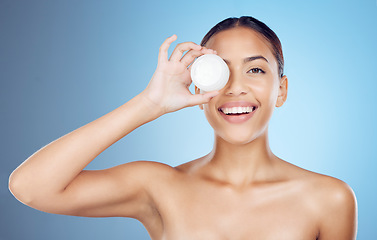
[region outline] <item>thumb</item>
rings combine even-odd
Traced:
[[[196,105],[208,103],[212,98],[219,94],[219,91],[212,91],[204,94],[198,94],[192,95],[190,99],[189,100],[188,105],[190,106],[194,106]]]

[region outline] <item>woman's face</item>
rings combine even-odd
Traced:
[[[244,144],[252,141],[266,131],[275,106],[279,107],[283,104],[286,98],[287,90],[287,79],[284,75],[281,79],[278,73],[278,64],[266,40],[258,33],[248,28],[242,27],[238,27],[219,32],[209,39],[205,46],[208,48],[216,50],[218,55],[227,63],[230,71],[230,76],[227,84],[216,97],[212,98],[208,104],[200,105],[200,108],[204,110],[207,119],[217,135],[225,140],[234,144]],[[239,114],[246,111],[250,113]],[[200,90],[196,88],[198,94]]]

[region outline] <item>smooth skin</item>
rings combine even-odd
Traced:
[[[268,123],[275,107],[281,107],[287,99],[288,78],[278,76],[277,62],[267,41],[254,31],[242,26],[216,33],[203,48],[191,41],[178,44],[168,60],[168,49],[171,43],[176,40],[176,35],[167,38],[160,47],[157,68],[146,89],[126,103],[109,113],[52,142],[35,153],[19,166],[10,176],[9,188],[18,200],[31,207],[50,213],[91,217],[129,217],[137,219],[143,223],[153,240],[242,240],[246,239],[265,240],[356,240],[357,218],[356,198],[351,188],[345,183],[335,178],[311,172],[293,165],[275,156],[269,148],[268,137]],[[215,139],[213,149],[210,153],[200,158],[176,167],[150,161],[137,161],[102,170],[82,170],[100,153],[138,127],[167,113],[198,105],[202,109],[214,130]],[[191,94],[188,88],[191,84],[190,67],[195,58],[206,53],[216,54],[226,60],[231,73],[228,84],[222,90],[205,93],[196,88],[196,94]],[[241,124],[229,123],[221,117],[218,107],[228,101],[242,101],[254,102],[259,106],[251,119]],[[267,61],[259,59],[244,63],[243,59],[251,56],[264,56]]]

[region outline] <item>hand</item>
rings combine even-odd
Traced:
[[[207,103],[220,92],[214,91],[201,94],[193,94],[188,90],[192,82],[189,65],[193,62],[195,58],[208,53],[216,54],[216,51],[211,50],[191,42],[186,42],[178,44],[172,53],[168,61],[168,49],[171,43],[176,40],[177,37],[174,33],[174,35],[166,39],[160,47],[157,68],[145,90],[141,94],[158,109],[159,107],[163,114],[179,110],[183,108]],[[188,51],[183,57],[182,56],[185,51]]]

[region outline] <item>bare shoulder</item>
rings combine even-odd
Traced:
[[[283,161],[282,167],[287,176],[291,180],[296,180],[300,181],[311,194],[311,196],[316,196],[321,199],[325,202],[331,204],[338,204],[341,202],[350,203],[355,202],[355,195],[352,189],[348,184],[341,180],[337,178],[322,174],[310,171],[299,167],[287,162]]]
[[[330,176],[305,170],[302,170],[306,172],[302,175],[306,176],[303,180],[307,189],[310,193],[309,195],[313,197],[321,203],[322,207],[330,207],[335,209],[340,208],[353,208],[356,204],[356,198],[353,190],[348,184],[341,180],[337,178]]]
[[[315,198],[317,201],[318,210],[317,214],[319,225],[319,240],[330,239],[347,239],[352,240],[356,239],[357,227],[357,201],[354,192],[348,184],[336,178],[324,175],[318,174],[315,180],[312,184],[312,188],[314,191]]]
[[[343,181],[334,177],[309,171],[288,163],[285,163],[288,172],[290,172],[290,176],[294,176],[290,179],[299,182],[302,187],[303,199],[306,199],[307,206],[312,210],[314,219],[317,219],[318,224],[319,240],[347,239],[351,240],[356,239],[357,225],[357,202],[355,194],[351,187]]]
[[[115,168],[119,169],[121,175],[122,175],[126,172],[131,174],[135,176],[145,177],[146,175],[150,179],[154,177],[163,176],[168,177],[168,178],[173,176],[177,171],[176,169],[166,164],[158,162],[152,161],[145,161],[139,160],[141,161],[137,161],[129,162],[112,168],[116,169]]]
[[[355,200],[355,195],[353,191],[349,185],[343,181],[334,177],[329,176],[320,174],[315,174],[318,176],[313,180],[314,188],[319,192],[319,197],[323,198],[323,200],[329,204],[333,204],[337,205],[341,203],[348,204],[352,204]]]
[[[329,176],[316,173],[312,173],[316,175],[311,182],[311,188],[317,199],[321,204],[320,206],[325,210],[324,214],[328,213],[335,214],[342,212],[348,212],[350,218],[352,214],[353,216],[356,209],[356,197],[353,190],[348,184],[341,180],[334,177]]]
[[[154,161],[150,161],[140,160],[138,161],[134,161],[122,164],[118,166],[124,166],[133,167],[142,170],[153,171],[157,170],[157,171],[161,170],[159,171],[169,170],[167,169],[173,170],[173,167],[170,166],[166,164]]]

